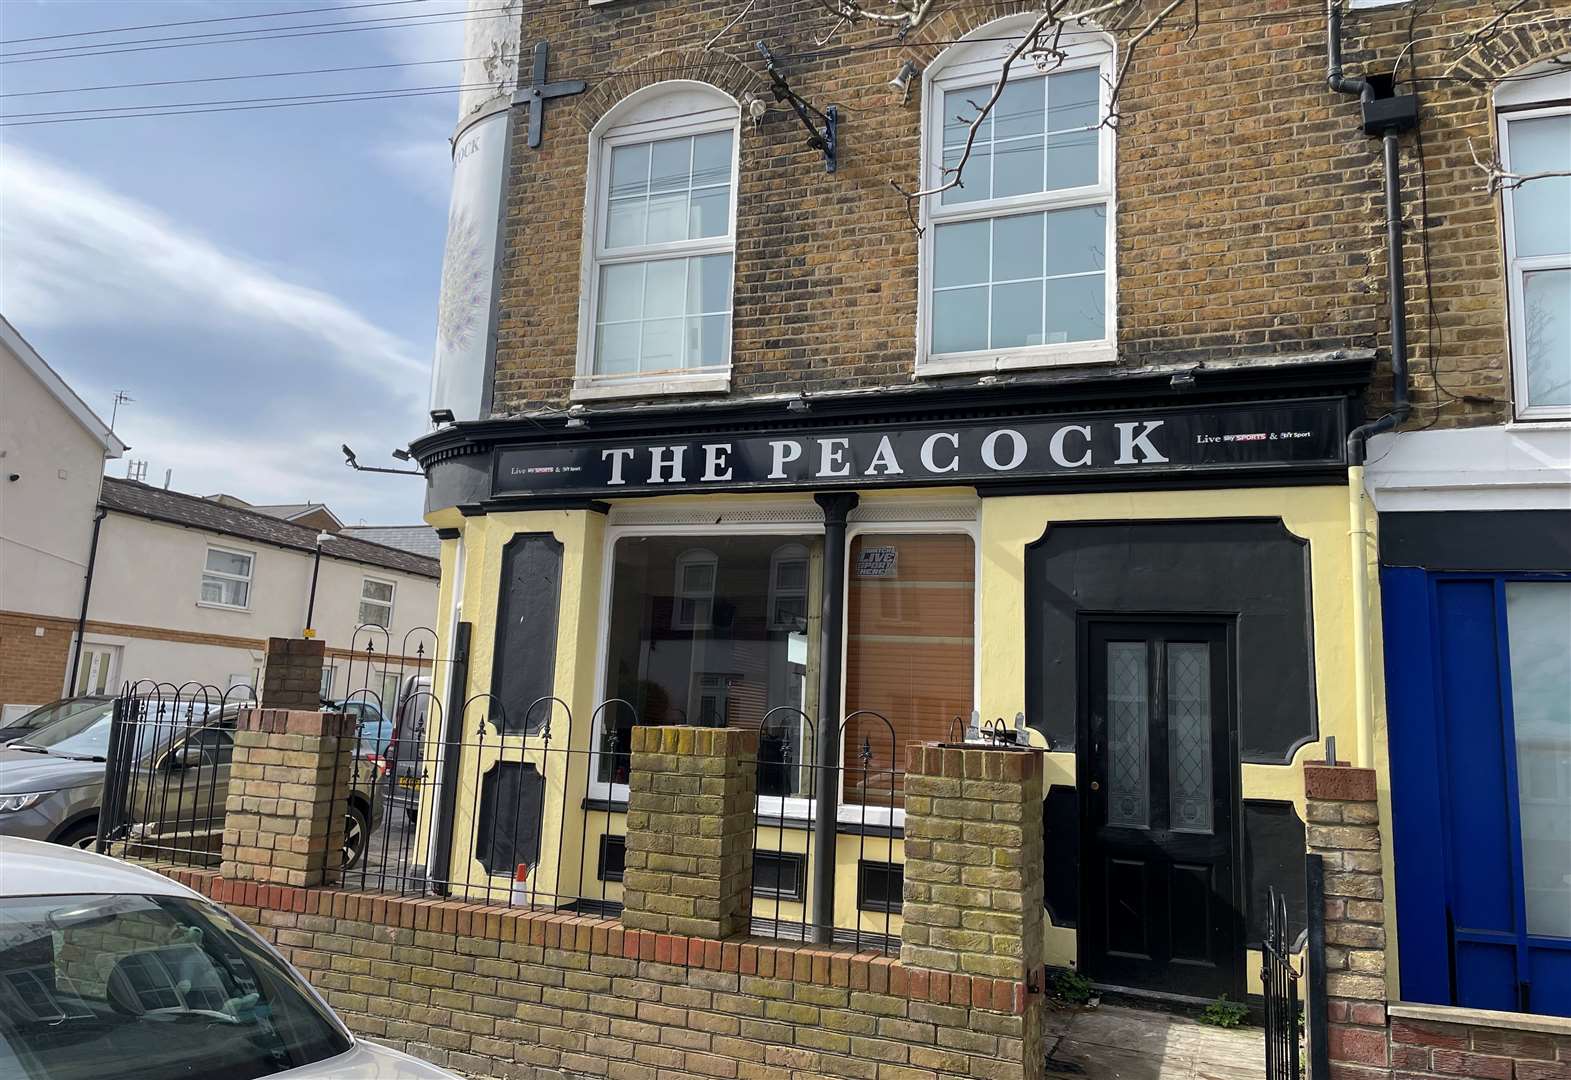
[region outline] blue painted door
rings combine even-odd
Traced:
[[[1383,574],[1401,990],[1404,999],[1490,1009],[1571,1015],[1571,581],[1538,576],[1440,574],[1394,567]]]

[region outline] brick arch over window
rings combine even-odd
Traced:
[[[925,69],[951,44],[993,22],[1018,15],[1041,15],[1041,5],[1025,2],[986,2],[982,0],[963,0],[931,15],[906,37],[913,59]],[[1027,70],[1030,62],[1022,57],[1023,67],[1016,70]]]
[[[1571,24],[1567,23],[1563,13],[1548,12],[1519,23],[1508,20],[1497,32],[1472,45],[1452,64],[1447,73],[1450,77],[1462,79],[1478,86],[1488,86],[1501,78],[1531,66],[1571,52]]]
[[[637,91],[660,83],[685,80],[709,84],[741,101],[750,96],[758,96],[772,102],[767,81],[740,61],[720,53],[688,48],[665,50],[657,53],[633,67],[612,73],[592,89],[575,112],[575,119],[586,132],[590,132],[613,107]]]

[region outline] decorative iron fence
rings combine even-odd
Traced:
[[[542,697],[531,703],[517,722],[492,694],[475,694],[463,702],[453,724],[442,702],[430,690],[418,689],[398,704],[398,736],[385,748],[358,747],[348,760],[350,792],[368,787],[379,791],[375,814],[365,824],[369,831],[367,858],[344,871],[343,885],[360,890],[406,895],[440,894],[477,903],[591,914],[620,912],[620,851],[625,837],[620,813],[590,795],[601,752],[577,737],[571,708],[558,697]]]
[[[861,709],[830,725],[827,748],[822,727],[797,708],[783,706],[771,710],[762,718],[756,762],[758,796],[754,832],[753,935],[761,937],[846,944],[887,953],[899,952],[898,918],[903,888],[902,826],[900,750],[893,723],[877,712]],[[854,865],[854,881],[840,870]]]
[[[91,717],[63,748],[86,753],[101,744],[104,772],[94,845],[97,850],[185,866],[212,866],[220,861],[236,713],[255,704],[255,688],[239,685],[223,691],[211,685],[140,682],[125,685],[107,717]]]
[[[1265,1059],[1267,1080],[1302,1080],[1300,995],[1299,988],[1300,974],[1294,966],[1292,950],[1293,935],[1289,932],[1286,899],[1273,887],[1268,890],[1267,926],[1262,943],[1263,964],[1261,973],[1265,1037]]]

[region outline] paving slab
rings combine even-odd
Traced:
[[[1256,1027],[1225,1029],[1205,1025],[1187,1017],[1117,1005],[1104,1005],[1082,1010],[1051,1010],[1047,1020],[1049,1076],[1081,1077],[1087,1080],[1264,1080],[1264,1032]]]

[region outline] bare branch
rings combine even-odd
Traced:
[[[1571,178],[1571,170],[1538,172],[1524,174],[1511,172],[1505,169],[1497,158],[1481,159],[1472,138],[1468,138],[1469,149],[1475,165],[1485,174],[1484,190],[1491,195],[1502,190],[1513,190],[1533,181],[1557,178]]]
[[[838,20],[854,23],[864,21],[898,28],[902,35],[917,26],[926,15],[933,0],[888,0],[890,6],[896,9],[895,13],[876,12],[867,10],[859,0],[820,0],[821,5]]]
[[[1055,67],[1066,57],[1060,42],[1066,28],[1117,15],[1138,5],[1139,0],[1110,0],[1073,12],[1063,11],[1070,0],[1047,0],[1044,10],[1004,59],[1000,73],[986,101],[980,105],[969,101],[976,114],[969,121],[966,139],[958,159],[953,166],[941,166],[940,183],[908,191],[895,181],[890,183],[907,201],[909,214],[915,224],[917,219],[916,208],[921,200],[963,186],[963,175],[982,124],[992,112],[1008,83],[1015,63],[1029,52],[1040,71]],[[1117,103],[1129,68],[1130,58],[1136,47],[1188,0],[1171,0],[1128,43],[1116,77],[1109,81],[1108,112],[1102,123],[1116,126]],[[848,5],[854,0],[823,0],[827,3]]]

